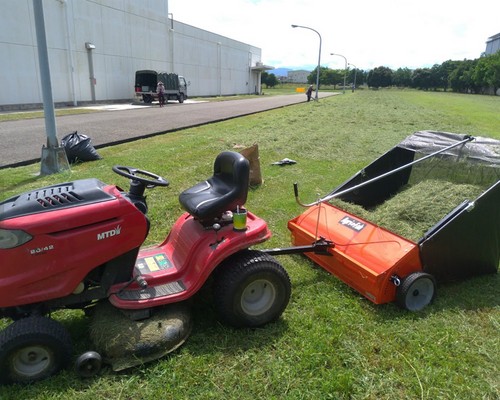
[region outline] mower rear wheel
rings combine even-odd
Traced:
[[[220,320],[233,327],[256,327],[264,325],[279,318],[288,304],[291,292],[291,286],[289,276],[283,267],[273,257],[258,251],[244,251],[232,256],[219,267],[214,281],[214,302]]]
[[[66,329],[58,322],[46,317],[28,317],[16,321],[0,333],[0,369],[2,373],[0,377],[0,383],[28,383],[48,378],[67,366],[70,361],[72,350],[71,338]]]
[[[400,286],[397,287],[396,298],[397,304],[410,311],[419,311],[421,310],[431,303],[435,296],[436,288],[436,283],[434,277],[429,274],[421,272],[416,272],[407,276],[403,281]]]

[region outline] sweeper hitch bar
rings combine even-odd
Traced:
[[[327,249],[332,249],[336,246],[333,242],[322,237],[321,237],[310,245],[296,246],[281,248],[277,248],[262,250],[262,252],[268,254],[272,256],[281,255],[312,253],[319,255],[328,256],[333,255]]]

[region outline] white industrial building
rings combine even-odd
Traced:
[[[297,70],[293,71],[288,71],[287,75],[288,81],[288,82],[297,83],[308,83],[307,79],[308,77],[311,73],[310,71],[302,70]]]
[[[87,103],[128,100],[133,99],[135,71],[145,69],[179,73],[189,82],[188,96],[213,96],[260,93],[260,73],[269,68],[261,63],[261,49],[253,46],[173,20],[168,8],[168,0],[1,0],[0,20],[0,109],[27,108],[42,104],[42,98],[33,1],[43,1],[43,7],[53,99],[57,105],[76,105]]]
[[[490,55],[488,54],[493,54],[499,51],[500,51],[500,33],[497,34],[490,37],[489,37],[486,43],[486,47],[485,54]]]

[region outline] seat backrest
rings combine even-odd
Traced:
[[[229,202],[226,206],[226,210],[231,210],[238,205],[241,206],[246,202],[248,192],[249,178],[249,163],[247,159],[238,152],[225,151],[218,155],[214,163],[214,172],[212,177],[208,180],[212,185],[214,191],[221,195],[230,195],[227,199]]]
[[[219,217],[226,211],[235,209],[244,205],[247,199],[250,169],[248,160],[238,152],[226,151],[219,154],[215,160],[214,167],[213,176],[205,181],[190,188],[181,193],[179,197],[180,202],[184,209],[197,218],[208,223],[210,219]]]
[[[245,157],[238,153],[229,151],[225,151],[218,155],[214,163],[214,169],[213,178],[222,180],[224,182],[247,192],[249,176],[249,164]]]

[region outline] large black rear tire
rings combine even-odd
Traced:
[[[214,289],[214,302],[220,320],[233,327],[258,327],[278,319],[288,304],[291,292],[291,285],[289,277],[284,268],[272,257],[262,252],[247,250],[234,255],[220,265],[215,276]]]
[[[21,383],[28,383],[48,378],[67,366],[71,359],[72,347],[70,335],[64,327],[58,322],[46,317],[27,317],[14,322],[0,333],[0,384]]]

